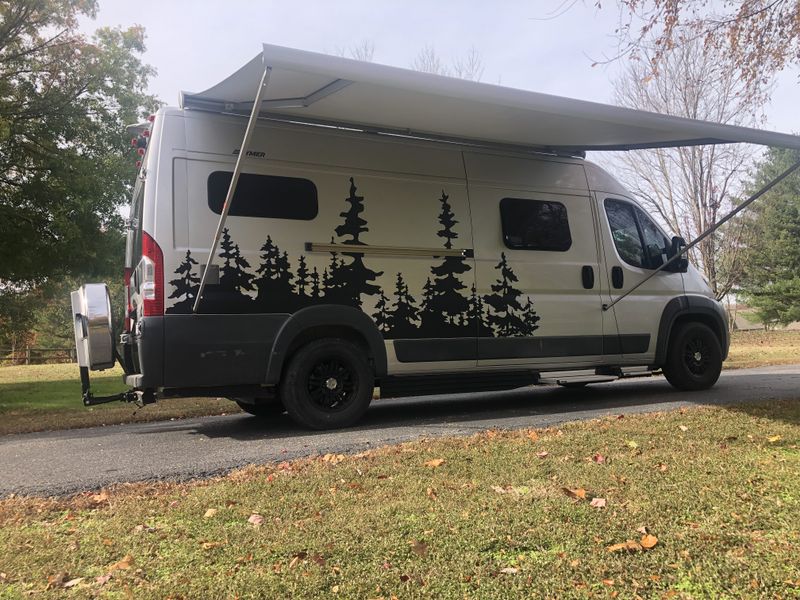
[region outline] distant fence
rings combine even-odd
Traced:
[[[76,351],[75,347],[51,348],[17,347],[19,348],[0,348],[0,366],[63,363],[76,362]]]

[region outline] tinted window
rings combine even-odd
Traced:
[[[629,264],[639,267],[645,267],[644,251],[634,212],[634,206],[626,202],[608,199],[604,203],[609,222],[614,243],[621,258]]]
[[[318,210],[317,188],[312,181],[306,179],[249,174],[241,174],[228,215],[237,216],[285,219],[312,220],[317,216]],[[208,205],[213,212],[220,215],[232,176],[232,172],[216,171],[208,177]]]
[[[641,228],[645,252],[647,263],[650,268],[657,268],[666,261],[670,243],[658,227],[642,210],[637,208],[636,213]]]
[[[567,251],[571,246],[571,238],[566,207],[559,202],[506,198],[500,202],[500,210],[504,241],[508,248],[517,249],[551,251]]]

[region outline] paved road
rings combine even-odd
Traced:
[[[295,427],[286,416],[268,423],[247,415],[235,415],[8,436],[0,439],[0,497],[10,494],[66,494],[118,482],[163,479],[179,480],[221,473],[250,463],[263,463],[328,452],[352,452],[421,437],[469,434],[490,428],[544,427],[571,420],[589,419],[610,414],[648,412],[698,404],[732,404],[764,399],[800,398],[800,365],[727,371],[713,389],[696,393],[678,393],[662,378],[637,379],[597,385],[578,391],[555,387],[539,387],[503,392],[376,401],[359,427],[335,432],[312,432]]]

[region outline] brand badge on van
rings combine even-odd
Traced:
[[[257,151],[249,150],[245,153],[247,157],[260,158],[265,158],[266,153],[262,151]],[[236,148],[232,153],[234,155],[239,155],[240,149]]]

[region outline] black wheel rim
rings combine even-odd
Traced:
[[[707,371],[711,363],[712,353],[711,347],[701,337],[694,337],[687,341],[684,352],[684,360],[688,369],[693,375],[700,376],[704,375]]]
[[[318,407],[327,411],[339,411],[347,407],[354,399],[358,381],[356,373],[347,363],[335,357],[331,357],[318,361],[309,372],[307,388],[311,401]]]

